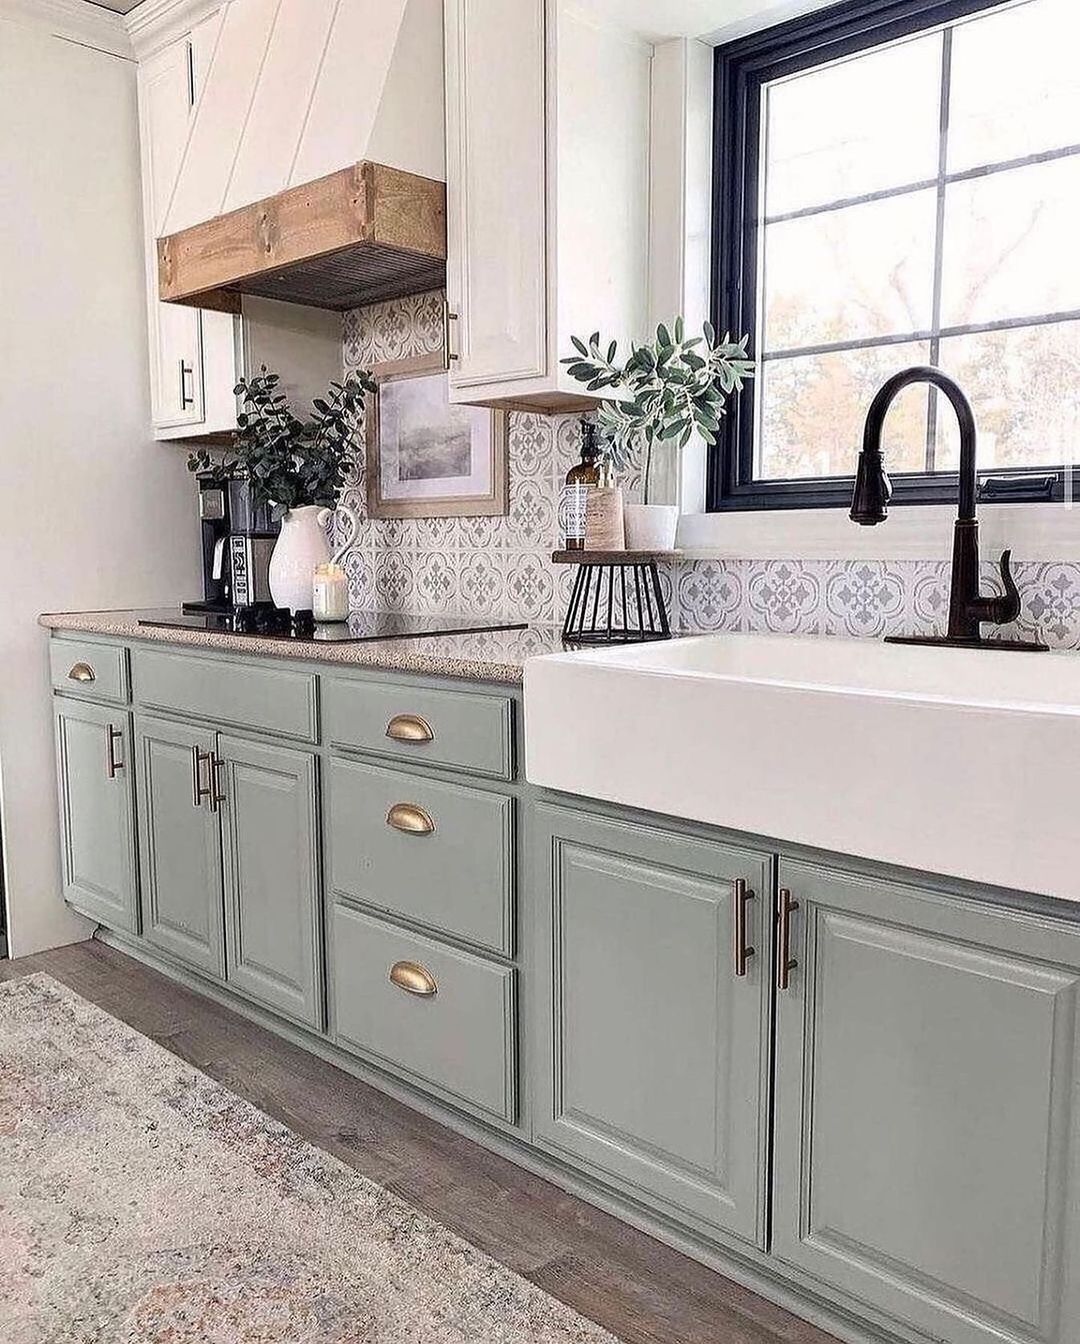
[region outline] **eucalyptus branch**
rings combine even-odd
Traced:
[[[702,336],[686,339],[683,319],[677,316],[670,330],[664,323],[658,326],[654,343],[631,346],[626,363],[619,363],[617,341],[602,346],[599,332],[594,332],[587,341],[571,336],[575,354],[562,360],[569,375],[595,393],[618,392],[613,398],[604,400],[598,413],[604,455],[615,471],[625,471],[644,443],[645,497],[647,501],[654,448],[657,443],[674,443],[679,450],[686,445],[695,429],[708,443],[714,443],[727,398],[739,391],[754,372],[754,363],[747,355],[747,337],[734,342],[728,334],[720,341],[710,323],[705,323]]]
[[[373,378],[366,372],[355,373],[341,383],[333,382],[326,397],[313,399],[311,420],[303,422],[293,413],[284,394],[279,390],[280,378],[263,367],[258,375],[240,381],[234,390],[240,401],[233,456],[215,462],[204,448],[187,459],[190,471],[212,472],[219,480],[241,475],[249,481],[255,503],[272,505],[278,513],[309,504],[335,505],[347,474],[356,463],[364,417],[365,397],[377,389]]]

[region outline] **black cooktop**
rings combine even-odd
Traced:
[[[233,613],[213,612],[186,613],[176,608],[142,613],[137,621],[140,626],[161,627],[292,641],[346,643],[420,637],[429,635],[475,633],[487,631],[525,629],[528,623],[469,617],[429,615],[410,615],[369,611],[354,611],[345,623],[315,623],[308,611],[291,618],[288,612],[268,608],[247,610]]]

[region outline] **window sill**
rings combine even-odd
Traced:
[[[680,522],[677,546],[690,558],[764,559],[947,559],[951,553],[951,539],[956,510],[954,505],[910,505],[894,507],[886,523],[873,528],[852,524],[845,509],[770,510],[683,514]],[[1080,560],[1080,508],[1063,503],[981,505],[978,512],[983,553],[987,558],[1010,546],[1016,560]]]

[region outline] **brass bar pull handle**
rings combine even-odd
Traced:
[[[798,961],[790,955],[790,932],[791,914],[799,909],[799,902],[793,899],[788,889],[780,888],[778,895],[777,923],[778,931],[777,972],[777,988],[782,991],[787,991],[790,981],[790,971],[798,966]]]
[[[219,759],[216,753],[212,752],[208,754],[209,772],[209,787],[207,793],[211,813],[217,813],[221,804],[228,800],[220,781],[220,772],[224,766],[224,762]]]
[[[92,666],[85,662],[79,662],[74,663],[67,675],[70,680],[80,683],[91,683],[96,679],[96,675]]]
[[[430,814],[422,807],[414,803],[398,802],[389,808],[386,818],[387,825],[401,832],[414,835],[426,835],[434,833],[436,825]]]
[[[211,798],[213,790],[202,783],[202,764],[212,762],[212,753],[204,752],[196,745],[191,748],[192,770],[192,800],[194,808],[199,808],[203,800]]]
[[[106,776],[111,780],[115,778],[118,771],[124,768],[124,760],[118,760],[114,748],[117,741],[123,741],[123,731],[117,729],[111,724],[106,724]]]
[[[444,301],[443,310],[443,330],[445,363],[447,370],[454,363],[459,361],[459,354],[453,349],[451,335],[453,329],[451,324],[459,321],[459,314],[451,310],[449,301]]]
[[[411,714],[399,714],[390,719],[386,729],[386,737],[398,742],[411,743],[421,743],[433,741],[435,734],[429,723],[422,716]]]
[[[747,945],[747,903],[755,898],[755,891],[748,889],[745,879],[736,879],[733,884],[734,917],[733,922],[734,931],[733,944],[734,975],[739,978],[746,977],[749,959],[755,955],[755,949]]]
[[[408,961],[398,961],[392,965],[389,971],[389,981],[396,986],[409,994],[420,997],[434,997],[437,993],[437,982],[428,970],[420,964]]]

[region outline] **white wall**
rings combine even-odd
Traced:
[[[11,948],[16,956],[87,936],[90,927],[61,903],[46,634],[35,623],[39,611],[173,603],[198,589],[194,492],[181,448],[154,444],[150,437],[134,64],[6,19],[0,19],[0,771]]]

